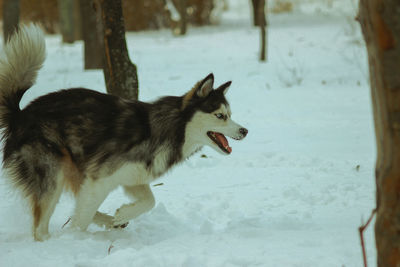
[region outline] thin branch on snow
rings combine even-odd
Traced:
[[[110,255],[111,249],[114,248],[113,244],[111,243],[108,249],[108,255]]]
[[[70,222],[71,218],[70,216],[67,221],[63,224],[62,229]]]
[[[359,227],[360,238],[362,250],[363,257],[364,267],[367,267],[367,261],[365,248],[365,244],[363,234],[364,230],[366,229],[376,213],[376,209],[372,210],[371,214],[367,222]]]

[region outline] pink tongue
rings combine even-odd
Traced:
[[[232,148],[228,146],[230,145],[229,144],[227,140],[224,135],[217,133],[215,133],[215,135],[217,139],[223,146],[224,147],[230,152],[232,152]]]

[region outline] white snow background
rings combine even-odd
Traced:
[[[62,226],[73,212],[74,199],[68,194],[63,195],[50,222],[51,238],[44,242],[34,242],[31,233],[31,218],[28,206],[7,184],[7,179],[0,177],[0,266],[191,266],[362,266],[362,260],[358,229],[362,222],[366,221],[375,205],[374,164],[376,154],[365,48],[358,25],[352,21],[356,11],[349,1],[333,1],[336,6],[324,9],[325,5],[308,5],[289,14],[273,15],[269,16],[268,40],[268,63],[261,63],[257,60],[259,47],[259,29],[253,27],[248,1],[231,0],[229,11],[223,14],[220,25],[200,28],[190,27],[185,37],[174,37],[169,30],[128,33],[127,38],[131,59],[137,64],[140,86],[140,99],[147,102],[163,95],[183,95],[198,80],[213,72],[218,85],[229,80],[234,81],[227,96],[230,102],[234,119],[249,129],[249,135],[242,141],[229,141],[234,151],[227,157],[206,148],[155,182],[164,185],[152,187],[157,203],[153,210],[133,221],[124,230],[107,230],[91,225],[87,232],[74,232]],[[60,35],[50,36],[46,37],[48,57],[36,83],[23,98],[22,107],[36,97],[61,88],[84,87],[105,91],[102,71],[83,71],[82,42],[71,45],[62,44]],[[106,200],[100,209],[111,214],[128,199],[121,190],[115,190]],[[375,265],[376,258],[372,224],[365,233],[368,262]]]

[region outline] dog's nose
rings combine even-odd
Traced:
[[[242,136],[243,134],[243,138],[244,137],[247,135],[248,131],[246,128],[240,128],[239,131]]]

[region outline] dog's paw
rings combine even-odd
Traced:
[[[131,218],[130,213],[130,209],[129,205],[123,205],[121,208],[117,209],[113,219],[113,228],[124,228],[128,225],[129,221]]]
[[[45,241],[50,238],[50,234],[48,232],[34,231],[34,240],[37,241],[41,241],[39,242]]]
[[[96,212],[96,213],[93,219],[93,223],[101,227],[103,227],[103,226],[108,229],[114,227],[113,220],[114,222],[114,217],[100,212]]]

